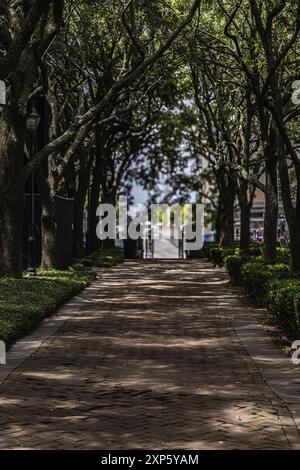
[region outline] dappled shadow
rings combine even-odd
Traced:
[[[234,292],[226,288],[227,281],[222,271],[213,269],[206,263],[193,261],[179,262],[164,261],[149,264],[133,262],[100,273],[101,288],[93,300],[86,303],[80,313],[71,319],[30,358],[0,386],[0,448],[100,449],[154,448],[213,449],[237,449],[290,448],[286,432],[294,425],[291,420],[279,421],[282,404],[270,392],[233,331],[230,321],[243,307]]]

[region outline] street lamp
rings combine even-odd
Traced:
[[[34,182],[34,175],[32,172],[31,179],[31,223],[29,231],[28,244],[28,267],[27,272],[29,277],[36,276],[36,262],[35,257],[36,253],[35,246],[35,205]],[[35,149],[35,144],[36,134],[41,118],[35,106],[33,106],[30,115],[27,116],[26,123],[26,127],[28,131],[32,133],[32,151],[31,158],[33,157]]]
[[[6,106],[6,85],[4,81],[2,80],[0,80],[0,110],[2,110],[2,108],[5,104]]]

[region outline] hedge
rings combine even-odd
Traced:
[[[87,256],[79,261],[79,266],[80,264],[86,267],[107,267],[114,266],[124,261],[124,253],[121,249],[113,248],[112,249],[100,250],[91,254],[91,255]]]
[[[300,279],[289,279],[281,280],[283,279],[270,282],[266,298],[266,303],[268,310],[276,319],[278,321],[285,324],[299,334],[300,328]]]
[[[239,249],[235,248],[215,247],[210,250],[210,258],[214,265],[215,266],[223,266],[225,262],[225,258],[228,256],[232,255],[239,254]]]
[[[225,267],[233,283],[243,286],[245,292],[256,305],[267,307],[268,312],[272,315],[277,322],[288,328],[289,332],[293,331],[295,335],[300,333],[300,278],[291,278],[289,267],[289,250],[286,248],[277,248],[277,264],[264,264],[262,259],[260,247],[253,247],[249,253],[241,255],[233,255],[225,257]]]
[[[242,286],[244,287],[245,291],[257,304],[261,305],[265,304],[267,292],[269,287],[269,283],[273,280],[280,279],[286,279],[290,277],[290,271],[288,266],[282,263],[271,265],[267,265],[256,261],[256,262],[247,263],[242,267],[241,272]]]
[[[203,256],[207,258],[212,261],[215,266],[224,266],[226,257],[231,256],[239,256],[239,255],[251,258],[254,257],[258,257],[262,255],[262,247],[258,245],[251,246],[247,252],[240,252],[240,248],[238,246],[230,247],[223,247],[217,243],[208,243],[204,245],[202,250]]]
[[[250,256],[242,255],[243,256],[235,255],[230,255],[232,256],[227,256],[225,259],[225,268],[234,284],[241,284],[242,268],[247,262],[251,259]]]

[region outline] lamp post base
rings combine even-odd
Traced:
[[[34,236],[30,235],[28,239],[28,260],[27,277],[35,277],[37,274],[35,266],[35,240]]]
[[[36,277],[37,275],[36,269],[34,268],[30,268],[28,269],[27,270],[27,277]]]

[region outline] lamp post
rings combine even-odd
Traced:
[[[2,108],[5,104],[6,106],[6,85],[4,81],[0,80],[0,110],[2,110]]]
[[[35,204],[34,181],[34,175],[32,172],[31,179],[31,215],[30,219],[31,221],[29,230],[28,243],[28,267],[27,272],[29,277],[36,276],[36,257],[35,224]],[[36,134],[41,118],[34,105],[30,114],[27,116],[26,123],[27,130],[31,133],[32,145],[32,153],[30,157],[32,158],[34,154]]]

